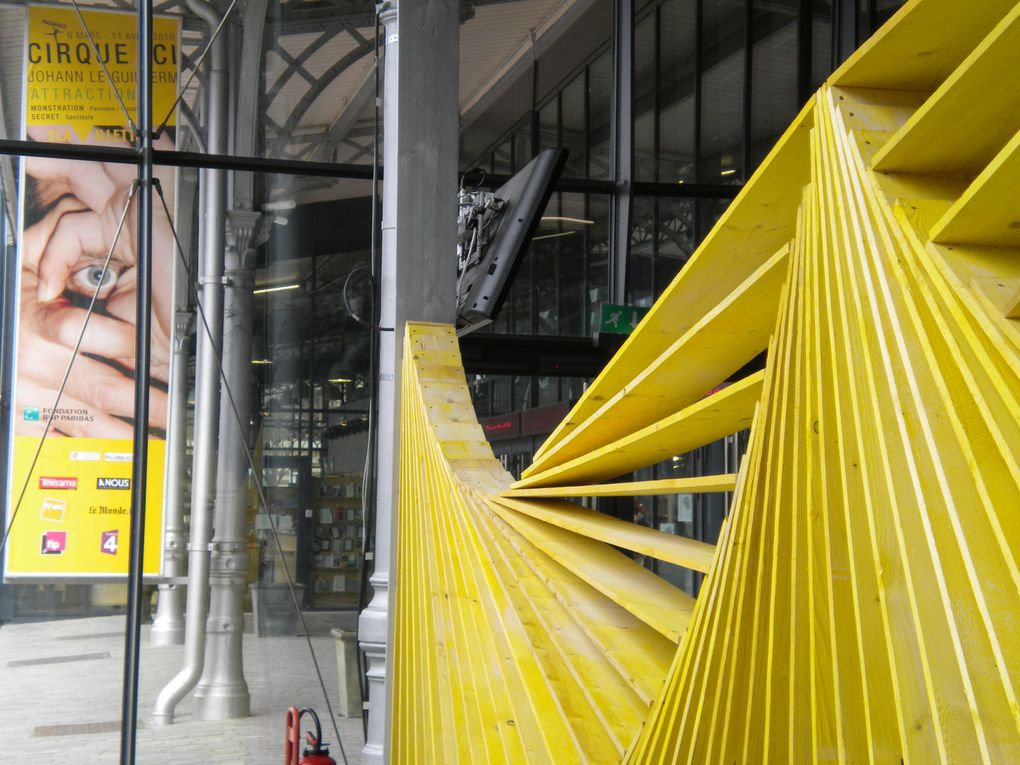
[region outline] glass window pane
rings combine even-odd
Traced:
[[[539,110],[539,150],[558,147],[560,145],[559,132],[558,99],[559,98],[555,97]]]
[[[756,6],[753,18],[752,99],[750,155],[752,166],[747,173],[751,173],[798,112],[797,91],[797,36],[799,0],[781,0],[759,10]]]
[[[589,66],[589,101],[588,138],[591,149],[588,167],[588,176],[597,179],[606,179],[611,177],[611,110],[613,85],[611,51],[607,50]]]
[[[744,0],[704,0],[703,11],[701,105],[701,145],[699,149],[699,180],[706,183],[734,183],[743,179],[743,104],[744,70],[745,6]]]
[[[533,157],[530,121],[526,120],[518,124],[513,133],[514,165],[514,171],[521,170]]]
[[[634,154],[633,177],[638,180],[655,180],[656,134],[657,77],[656,69],[655,30],[656,14],[652,11],[636,24],[634,35],[634,124],[633,128]]]
[[[812,16],[811,21],[811,80],[813,89],[819,88],[832,70],[832,0],[812,0],[811,7]]]
[[[663,292],[693,253],[695,240],[694,218],[695,200],[662,198],[656,200],[657,251],[654,286],[656,299]]]
[[[586,132],[585,113],[585,71],[582,70],[562,91],[562,144],[569,152],[567,163],[563,172],[563,177],[585,177],[587,159],[585,151]]]
[[[627,265],[627,304],[650,306],[654,297],[653,275],[656,250],[655,198],[640,196],[633,200],[630,240],[630,248]]]
[[[660,105],[659,122],[659,145],[657,181],[670,183],[694,181],[694,139],[696,63],[696,4],[685,0],[669,0],[660,6],[661,30],[659,35],[661,50],[659,94]]]
[[[559,307],[559,335],[585,335],[585,269],[586,241],[590,236],[592,227],[609,224],[604,217],[597,221],[591,217],[587,205],[587,198],[584,194],[562,193],[561,198],[561,215],[572,220],[563,222],[563,235],[554,239],[558,247],[559,278],[556,290]]]
[[[698,203],[697,240],[699,243],[707,235],[731,202],[729,199],[702,199]]]
[[[588,215],[590,220],[594,221],[593,225],[586,227],[587,235],[587,277],[585,285],[585,296],[587,308],[587,318],[583,334],[591,334],[598,325],[599,303],[609,300],[609,237],[610,227],[609,222],[610,200],[608,196],[592,194],[588,198]]]

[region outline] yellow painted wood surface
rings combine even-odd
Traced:
[[[687,478],[638,481],[617,483],[573,485],[544,487],[529,489],[508,489],[499,496],[514,498],[547,497],[600,497],[649,496],[679,493],[696,493],[729,492],[734,490],[737,478],[735,474],[724,474],[715,476],[700,476]]]
[[[883,147],[874,158],[874,169],[884,172],[975,175],[988,164],[1020,128],[1020,77],[1004,75],[1015,63],[1017,50],[1020,46],[1020,9],[1013,8],[968,55],[953,72]]]
[[[1020,186],[1020,131],[1012,138],[980,173],[960,198],[933,227],[930,234],[932,240],[942,244],[962,244],[983,245],[1007,248],[1020,248],[1020,205],[1016,194]],[[1020,98],[1011,106],[1015,112],[1020,113]]]
[[[408,325],[403,373],[401,475],[395,582],[391,759],[394,763],[1020,763],[1020,318],[1020,242],[1010,225],[1017,216],[1018,138],[1002,126],[1017,116],[989,98],[1012,98],[1020,47],[1011,43],[1020,12],[1017,2],[912,0],[823,86],[679,276],[515,483],[493,457],[473,414],[452,327]],[[597,513],[563,499],[701,492],[733,492],[718,542],[709,546]],[[747,426],[750,442],[736,475],[599,484]],[[706,573],[696,600],[652,574],[635,555]],[[767,348],[766,369],[706,396],[746,356]]]
[[[777,308],[788,264],[788,248],[784,247],[770,258],[693,327],[667,346],[649,366],[629,365],[631,378],[582,420],[575,408],[564,421],[572,426],[552,433],[557,442],[543,451],[524,474],[526,481],[540,471],[577,458],[627,435],[637,428],[649,426],[706,396],[708,392],[767,347],[769,329],[768,322],[748,321],[748,317],[773,316]]]
[[[751,375],[708,396],[659,421],[633,431],[610,443],[596,447],[590,452],[516,482],[514,488],[526,488],[545,485],[600,480],[642,467],[655,464],[749,427],[756,403],[759,399],[764,375],[760,372]],[[615,423],[620,419],[610,417],[608,412],[602,416],[612,424],[610,432],[616,434],[622,431]],[[602,420],[592,420],[592,429],[600,430]],[[642,405],[642,399],[635,397],[632,401],[638,406]],[[675,389],[668,396],[673,401],[677,400]],[[626,412],[633,412],[633,407],[627,407]],[[635,426],[644,419],[635,419]]]
[[[619,547],[687,568],[706,573],[710,570],[715,551],[713,545],[671,534],[664,533],[647,527],[622,520],[570,503],[553,500],[527,502],[508,498],[504,495],[496,500],[500,505],[528,516],[593,539],[604,541]]]

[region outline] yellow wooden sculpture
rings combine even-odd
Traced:
[[[452,328],[411,324],[405,342],[391,752],[394,763],[1020,763],[1020,26],[1020,3],[988,0],[914,0],[822,86],[634,334],[544,445],[516,485],[493,457],[473,413]],[[734,490],[732,505],[716,547],[612,519],[566,498]],[[749,427],[751,442],[738,474],[629,484],[611,479]],[[708,573],[696,602],[630,559],[621,548]],[[767,368],[706,396],[764,349]]]

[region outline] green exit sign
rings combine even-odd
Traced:
[[[651,308],[645,307],[622,305],[610,303],[602,303],[600,316],[599,333],[630,334]]]

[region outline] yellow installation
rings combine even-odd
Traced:
[[[472,409],[452,327],[410,324],[405,340],[390,759],[395,763],[1020,763],[1020,87],[1020,3],[991,0],[913,0],[832,76],[805,108],[649,314],[515,482],[493,457]],[[601,515],[568,499],[707,491],[735,492],[717,546],[707,545]],[[737,475],[631,483],[612,479],[750,427],[749,447]],[[708,574],[696,602],[621,552],[626,549]],[[762,351],[768,351],[765,370],[734,381],[731,376]]]

